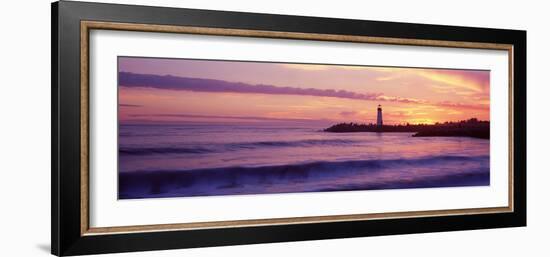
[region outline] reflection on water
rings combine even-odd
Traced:
[[[411,137],[412,133],[334,133],[320,132],[320,127],[292,126],[280,126],[191,124],[187,125],[122,125],[119,129],[119,199],[183,196],[274,193],[407,188],[458,186],[476,186],[489,184],[489,140],[457,137]]]

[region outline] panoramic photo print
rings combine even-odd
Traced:
[[[490,71],[449,69],[341,65],[132,57],[118,57],[118,199],[125,199],[312,192],[478,186],[490,186]]]

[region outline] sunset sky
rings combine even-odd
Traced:
[[[382,105],[385,124],[420,123],[431,123],[476,118],[489,121],[489,93],[490,71],[351,66],[222,61],[124,57],[119,57],[119,119],[122,123],[189,122],[345,122],[371,123],[376,121],[376,108],[378,104]]]

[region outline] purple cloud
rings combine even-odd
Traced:
[[[142,105],[129,104],[125,104],[121,103],[118,105],[121,107],[142,107]]]
[[[171,76],[172,75],[163,75],[140,74],[125,72],[119,72],[119,85],[125,87],[143,87],[174,90],[181,90],[199,92],[225,92],[240,93],[263,94],[286,95],[296,95],[343,98],[347,99],[366,100],[380,101],[413,102],[414,99],[385,97],[380,93],[360,93],[344,90],[325,89],[286,87],[259,84],[255,85],[237,82],[231,82],[222,80],[195,78]]]
[[[303,119],[277,118],[266,117],[246,116],[232,116],[210,115],[206,115],[184,114],[131,114],[128,116],[139,118],[164,117],[187,118],[197,118],[220,119],[227,119],[248,120],[271,121],[319,121],[321,120]]]
[[[344,117],[347,117],[356,115],[358,113],[355,111],[344,111],[340,112],[340,115]]]

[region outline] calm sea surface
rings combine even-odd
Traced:
[[[120,125],[119,130],[119,199],[247,194],[357,190],[489,185],[489,140],[460,137],[411,137],[412,133],[335,133],[321,132],[322,126],[288,125],[249,125],[190,124],[186,125]]]

